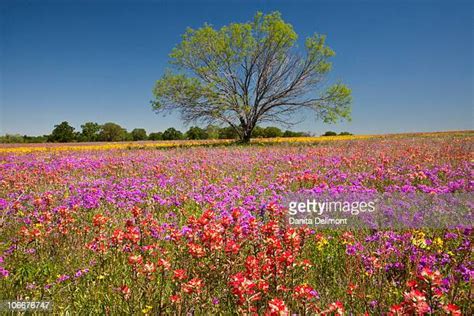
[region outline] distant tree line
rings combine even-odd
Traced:
[[[348,132],[340,132],[339,134],[333,131],[329,131],[325,132],[322,136],[346,136],[353,135],[352,133]]]
[[[14,135],[8,134],[4,136],[0,136],[0,143],[33,143],[56,142],[96,142],[100,141],[111,142],[115,141],[174,140],[232,139],[239,139],[238,133],[232,127],[221,127],[213,125],[209,125],[204,128],[192,126],[185,133],[172,127],[162,132],[154,132],[147,134],[146,130],[142,128],[136,128],[129,132],[118,124],[111,122],[101,124],[94,122],[87,122],[81,125],[81,130],[78,131],[66,121],[54,126],[51,134],[40,136]],[[288,137],[295,137],[312,136],[308,133],[287,130],[284,131],[277,127],[273,126],[264,127],[256,126],[252,132],[252,138],[259,138]],[[326,132],[326,134],[331,133],[337,134],[333,132]]]

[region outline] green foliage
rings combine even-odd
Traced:
[[[252,138],[261,138],[265,137],[264,134],[264,128],[261,127],[257,125],[258,126],[255,126],[251,134]]]
[[[0,136],[0,143],[44,143],[48,141],[48,135],[38,136],[32,136],[16,134],[7,134],[3,136]]]
[[[32,136],[24,135],[23,138],[23,142],[26,143],[43,143],[47,142],[48,139],[48,135],[36,136]]]
[[[282,137],[300,137],[304,136],[304,133],[302,132],[294,132],[290,130],[286,130],[283,134]]]
[[[166,72],[162,79],[157,81],[153,91],[154,95],[159,95],[163,96],[163,99],[158,99],[152,102],[154,109],[158,111],[163,108],[164,104],[162,103],[170,100],[179,100],[179,102],[187,102],[192,103],[204,96],[205,89],[196,78],[189,78],[181,74],[175,75],[169,72]]]
[[[140,141],[147,140],[147,134],[145,129],[141,128],[134,128],[131,133],[131,137],[133,141]]]
[[[93,122],[87,122],[80,126],[82,130],[81,135],[81,141],[92,142],[97,141],[99,137],[99,133],[101,129],[101,128],[100,124]]]
[[[332,131],[328,131],[326,132],[321,136],[348,136],[353,135],[352,133],[348,132],[342,132],[338,134],[336,132]]]
[[[162,140],[163,138],[163,133],[161,132],[154,132],[149,134],[148,139],[154,141]]]
[[[66,121],[65,121],[55,126],[51,134],[48,138],[48,141],[53,142],[71,142],[75,140],[76,139],[76,135],[74,132],[74,127],[70,126],[68,122]]]
[[[22,143],[25,141],[23,136],[22,136],[19,134],[6,134],[5,136],[1,136],[0,139],[0,143]]]
[[[342,84],[337,84],[328,88],[323,97],[325,101],[320,104],[320,110],[319,115],[325,123],[335,123],[339,120],[345,119],[349,121],[351,120],[351,105],[352,101],[351,90],[346,86]]]
[[[208,137],[208,139],[218,139],[219,137],[219,132],[220,128],[218,126],[212,125],[208,125],[205,130]]]
[[[0,137],[0,143],[37,143],[50,142],[54,141],[59,142],[58,133],[62,135],[62,130],[66,129],[71,133],[67,141],[91,142],[104,141],[134,141],[153,140],[151,141],[190,139],[196,140],[211,139],[238,139],[240,136],[234,128],[230,127],[221,127],[214,125],[209,125],[205,128],[194,126],[190,127],[188,131],[184,135],[178,130],[171,128],[164,132],[155,132],[151,133],[147,136],[146,130],[142,128],[135,128],[129,133],[119,125],[115,123],[109,122],[102,125],[94,122],[87,122],[82,124],[80,133],[74,132],[73,127],[64,124],[55,126],[55,135],[33,136],[14,134],[7,134]],[[259,126],[255,126],[251,136],[255,138],[288,137],[298,137],[307,135],[301,132],[293,132],[288,130],[283,133],[278,127],[270,126],[263,128]],[[340,134],[345,135],[346,131]]]
[[[206,130],[196,126],[192,126],[186,133],[186,138],[188,139],[197,140],[208,139],[208,135],[206,131]]]
[[[177,130],[174,128],[169,128],[163,132],[162,139],[165,140],[179,140],[183,139],[183,135],[181,131]]]
[[[327,131],[321,136],[337,136],[337,133],[333,131]]]
[[[237,139],[239,138],[239,134],[231,127],[224,127],[219,130],[219,134],[218,138],[221,139]]]
[[[269,126],[264,129],[264,137],[269,138],[277,137],[281,137],[283,134],[283,132],[277,127]]]
[[[197,29],[188,28],[182,37],[182,41],[173,49],[170,55],[172,65],[176,67],[177,73],[168,71],[156,82],[153,92],[155,98],[151,103],[156,112],[178,110],[186,123],[194,122],[227,124],[242,139],[248,141],[251,135],[260,135],[262,131],[252,132],[260,121],[275,121],[291,124],[292,115],[304,108],[312,109],[324,122],[333,123],[340,119],[350,119],[351,90],[342,84],[337,84],[322,92],[318,97],[313,96],[331,69],[330,58],[336,54],[326,43],[326,36],[316,34],[306,39],[304,47],[306,54],[301,54],[295,45],[298,37],[291,24],[284,21],[278,11],[265,15],[259,11],[252,21],[243,23],[231,23],[218,29],[207,24]]]
[[[280,137],[284,136],[284,134],[280,128],[274,126],[270,126],[263,128],[259,126],[257,126],[253,129],[252,136],[252,137],[257,138],[267,138]],[[286,137],[296,137],[298,136],[293,136],[294,135],[290,133],[294,133],[296,135],[302,135],[302,133],[287,131],[288,132]],[[291,134],[292,136],[288,136]]]
[[[121,141],[126,140],[127,136],[127,131],[119,125],[115,123],[109,122],[102,125],[101,128],[99,135],[99,140],[104,141]]]

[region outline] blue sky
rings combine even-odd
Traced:
[[[319,134],[327,130],[350,131],[359,134],[474,129],[473,80],[473,4],[469,1],[249,1],[19,1],[7,0],[0,3],[0,134],[13,133],[36,135],[49,133],[54,125],[65,120],[77,128],[85,121],[116,122],[127,128],[144,127],[148,132],[163,130],[171,126],[185,129],[177,115],[164,117],[154,114],[149,105],[153,85],[167,67],[168,55],[188,25],[195,28],[207,22],[219,27],[230,22],[249,21],[258,10],[265,12],[278,10],[303,39],[315,32],[327,34],[327,42],[336,52],[331,79],[340,79],[353,89],[353,122],[333,125],[327,125],[310,117],[293,129]]]

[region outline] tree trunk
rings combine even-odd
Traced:
[[[241,142],[246,144],[250,143],[251,137],[251,133],[248,133],[246,131],[242,137]]]
[[[247,122],[242,118],[241,119],[241,127],[240,142],[246,144],[250,143],[252,132],[253,130],[255,125]]]

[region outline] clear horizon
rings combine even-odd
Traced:
[[[336,51],[330,78],[332,83],[340,79],[352,89],[354,98],[352,122],[328,125],[309,117],[291,129],[319,134],[328,130],[347,131],[357,134],[374,134],[462,130],[474,130],[473,77],[473,3],[468,1],[421,1],[340,1],[292,2],[274,1],[244,2],[226,1],[177,2],[155,1],[130,2],[88,1],[11,1],[0,4],[0,134],[42,135],[50,133],[54,125],[66,120],[78,130],[83,122],[115,122],[128,129],[143,128],[149,133],[172,127],[185,131],[190,126],[184,126],[177,113],[166,117],[153,113],[150,104],[152,87],[168,66],[168,55],[188,26],[198,28],[207,22],[218,28],[232,22],[249,21],[257,11],[280,11],[284,19],[292,24],[301,41],[315,32],[326,34],[328,45]]]

